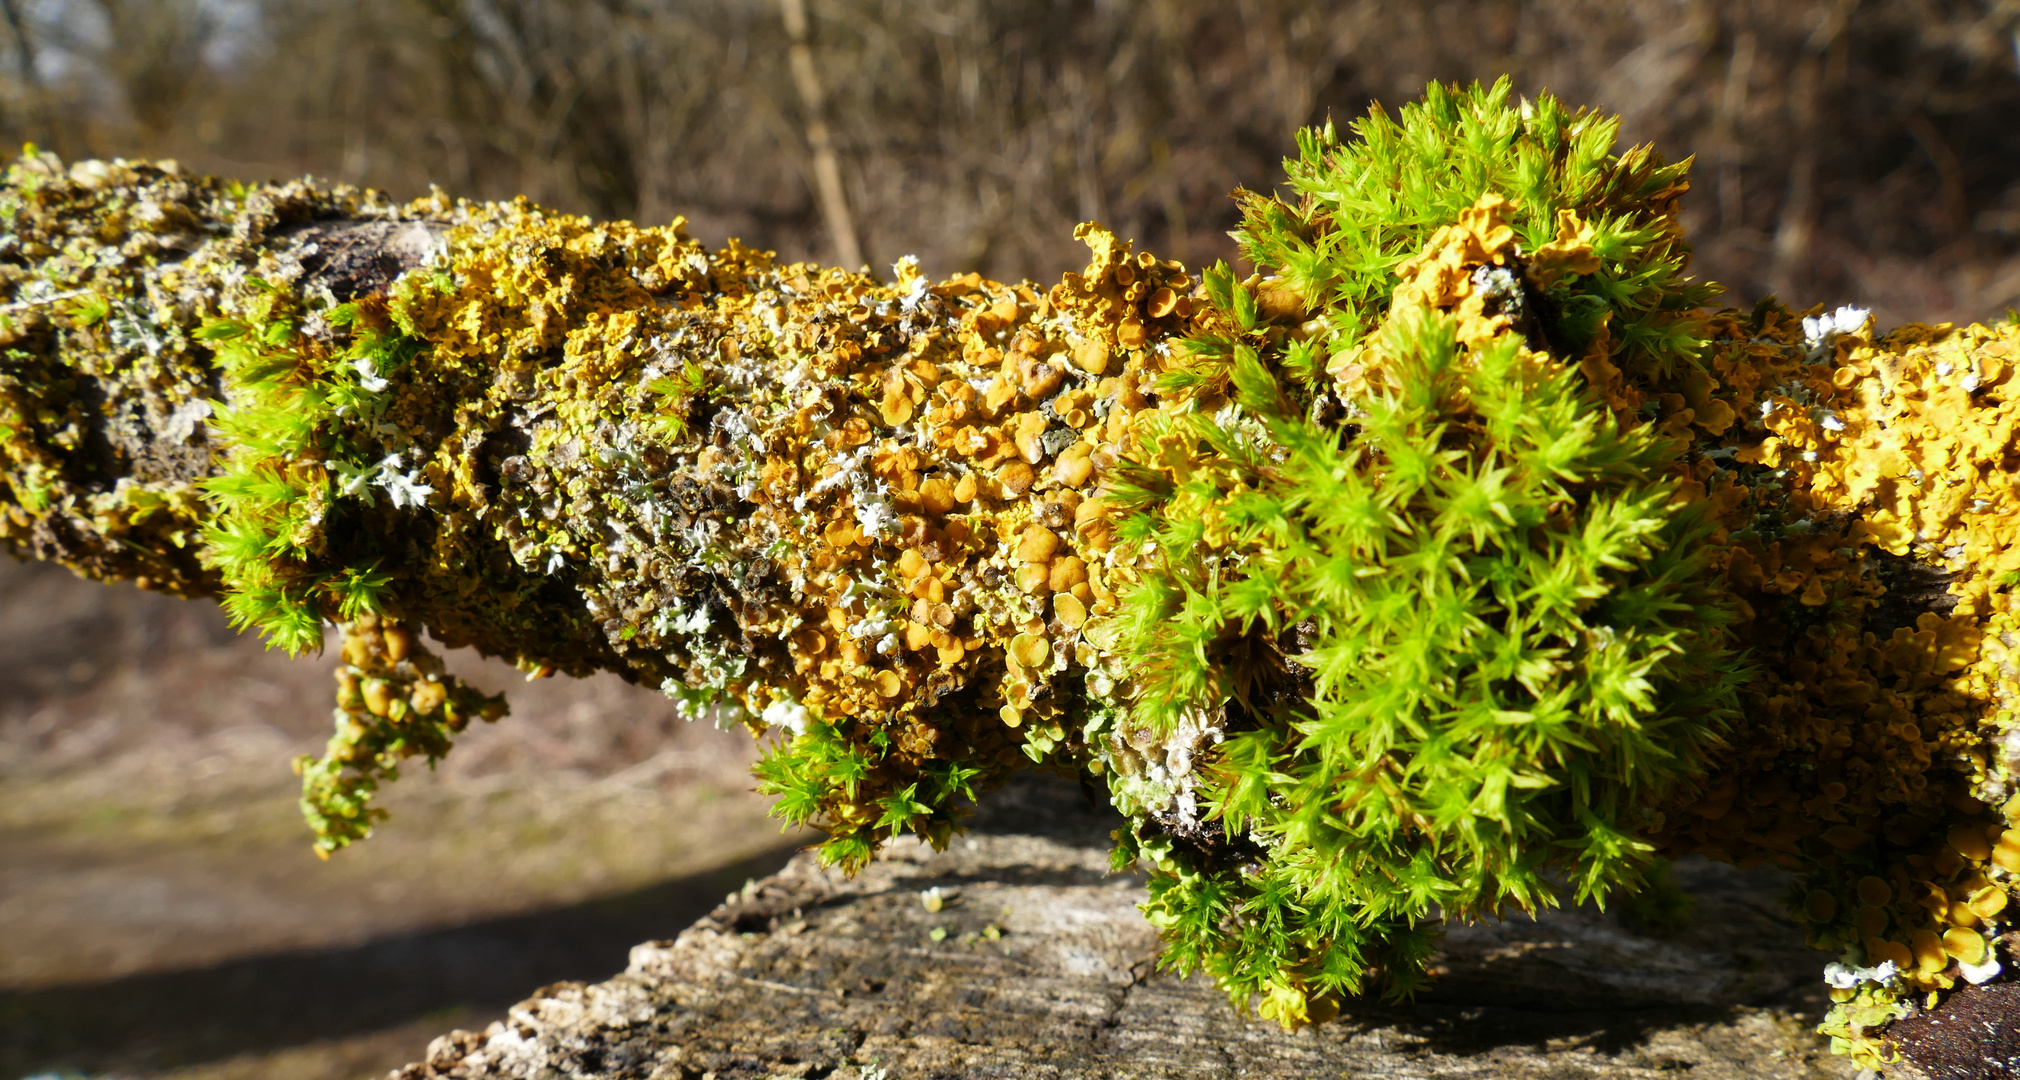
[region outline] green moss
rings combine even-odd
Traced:
[[[1357,127],[1357,144],[1308,134],[1290,170],[1298,204],[1245,198],[1244,246],[1275,278],[1255,286],[1208,274],[1222,329],[1193,341],[1166,413],[1126,500],[1139,511],[1126,530],[1150,563],[1128,603],[1117,647],[1136,683],[1126,725],[1167,734],[1190,722],[1214,728],[1220,752],[1184,786],[1187,804],[1141,816],[1134,827],[1158,868],[1149,913],[1166,933],[1168,965],[1213,974],[1237,1002],[1294,1025],[1370,988],[1404,995],[1421,983],[1431,908],[1460,919],[1552,904],[1566,875],[1578,901],[1643,889],[1652,803],[1700,767],[1734,713],[1742,669],[1720,628],[1733,618],[1706,576],[1704,515],[1675,498],[1676,444],[1648,427],[1620,425],[1575,368],[1529,346],[1615,324],[1650,369],[1687,363],[1700,347],[1662,289],[1680,271],[1667,202],[1678,173],[1638,155],[1610,159],[1611,125],[1543,101],[1518,107],[1505,87],[1432,93],[1395,123],[1379,113]],[[1386,305],[1404,256],[1420,256],[1483,195],[1513,195],[1522,251],[1551,242],[1560,210],[1599,224],[1583,241],[1607,253],[1596,270],[1555,285],[1550,312],[1471,329],[1486,313]],[[1256,288],[1290,289],[1305,310],[1269,321]],[[1358,393],[1325,376],[1350,359],[1370,372]]]
[[[394,330],[383,303],[346,303],[315,313],[329,326],[345,329],[350,339],[339,349],[300,332],[300,310],[284,292],[255,278],[256,294],[242,319],[209,319],[194,336],[212,346],[224,380],[224,400],[215,407],[212,429],[221,445],[223,470],[200,484],[216,514],[204,532],[206,565],[218,570],[224,585],[222,600],[236,627],[258,629],[275,645],[295,654],[322,648],[322,623],[381,613],[394,576],[379,569],[381,558],[344,564],[363,555],[333,551],[329,537],[346,533],[356,510],[388,500],[394,509],[424,510],[430,489],[392,461],[368,460],[357,435],[382,423],[389,401],[387,380],[412,362],[422,343]]]

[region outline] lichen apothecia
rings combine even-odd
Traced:
[[[756,776],[784,817],[827,829],[823,858],[854,868],[901,832],[945,843],[968,802],[1021,767],[1078,774],[1126,814],[1117,862],[1147,865],[1167,965],[1213,975],[1236,1003],[1291,1026],[1327,1019],[1349,995],[1419,986],[1439,914],[1464,919],[1640,890],[1652,859],[1690,854],[1795,872],[1792,908],[1827,951],[1834,1045],[1873,1066],[1887,1062],[1886,1024],[1964,987],[2013,977],[2006,913],[2020,883],[2016,434],[2016,326],[1875,326],[1860,308],[1715,310],[1716,287],[1691,280],[1677,210],[1688,167],[1614,145],[1616,122],[1506,85],[1432,89],[1400,114],[1302,133],[1281,196],[1238,193],[1251,276],[1164,261],[1089,223],[1087,267],[1049,286],[927,276],[908,258],[882,278],[695,242],[682,224],[595,223],[524,202],[411,201],[321,184],[235,185],[156,164],[21,158],[1,186],[0,535],[16,553],[185,595],[218,595],[236,620],[299,652],[340,633],[336,733],[324,758],[303,761],[304,805],[325,854],[370,833],[375,786],[505,704],[446,675],[420,635],[513,658],[530,676],[612,670],[770,740]]]

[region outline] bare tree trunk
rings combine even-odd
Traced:
[[[840,171],[839,161],[828,124],[826,98],[810,44],[810,28],[804,0],[780,0],[789,41],[789,61],[794,83],[806,113],[806,131],[823,218],[834,244],[838,262],[844,267],[861,268],[865,263]]]

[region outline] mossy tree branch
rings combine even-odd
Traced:
[[[1877,1061],[1884,1024],[1960,983],[2002,978],[2001,922],[2020,864],[2010,636],[2020,556],[2008,459],[2020,413],[2012,327],[1902,327],[1882,337],[1854,309],[1712,311],[1716,288],[1689,280],[1675,211],[1687,174],[1643,148],[1613,153],[1614,122],[1546,100],[1513,101],[1506,87],[1432,90],[1401,116],[1302,135],[1283,197],[1241,195],[1253,277],[1187,270],[1086,225],[1090,265],[1049,287],[927,277],[902,260],[890,280],[698,245],[673,225],[598,224],[527,205],[386,199],[314,183],[247,187],[129,163],[18,161],[0,194],[12,246],[1,252],[0,464],[8,545],[90,575],[223,600],[235,617],[295,651],[320,647],[325,621],[344,628],[337,738],[305,771],[305,803],[326,852],[368,833],[374,784],[503,704],[444,676],[415,633],[513,658],[531,673],[614,671],[778,738],[757,772],[785,816],[828,828],[827,859],[858,867],[883,838],[911,831],[943,843],[974,793],[1022,766],[1077,771],[1102,784],[1133,823],[1117,854],[1156,866],[1149,909],[1175,967],[1210,971],[1237,1001],[1292,1026],[1326,1018],[1345,995],[1418,985],[1435,909],[1456,918],[1638,891],[1652,857],[1692,852],[1798,870],[1814,943],[1844,952],[1829,1029],[1844,1050]]]

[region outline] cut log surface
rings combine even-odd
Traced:
[[[1294,1033],[1237,1015],[1210,982],[1158,972],[1156,934],[1135,907],[1145,896],[1141,878],[1108,873],[1107,830],[1120,821],[1078,804],[1069,787],[1023,783],[994,797],[977,828],[942,851],[900,842],[854,880],[818,867],[809,854],[747,888],[675,939],[636,946],[628,971],[604,983],[544,987],[483,1033],[456,1032],[435,1040],[425,1061],[395,1072],[390,1080],[505,1078],[737,1078],[1195,1077],[1766,1078],[1851,1077],[1857,1070],[1810,1031],[1822,1009],[1816,973],[1827,958],[1803,946],[1799,929],[1781,914],[1782,876],[1696,861],[1679,864],[1676,878],[1697,900],[1692,925],[1665,939],[1638,934],[1589,908],[1449,929],[1434,990],[1408,1006],[1355,1005],[1334,1022]]]

